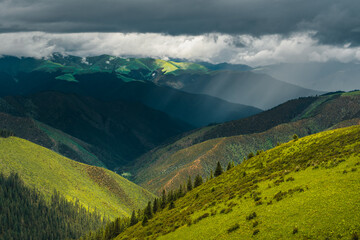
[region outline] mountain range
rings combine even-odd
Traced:
[[[106,55],[87,57],[66,56],[61,54],[54,54],[46,58],[21,58],[6,56],[0,57],[0,199],[7,204],[0,206],[0,224],[0,237],[58,239],[70,238],[91,239],[287,239],[358,239],[360,217],[356,213],[359,206],[358,187],[360,103],[360,91],[338,91],[326,93],[314,83],[315,74],[308,72],[309,79],[300,83],[300,78],[281,72],[287,65],[273,65],[256,68],[241,64],[194,62],[145,58],[123,58]],[[27,231],[23,221],[31,221],[34,231]],[[320,82],[331,78],[337,70],[336,66]]]

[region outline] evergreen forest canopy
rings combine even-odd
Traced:
[[[89,211],[78,203],[78,201],[70,201],[64,198],[56,189],[48,202],[41,193],[34,188],[25,186],[19,175],[13,172],[8,177],[0,173],[0,240],[19,239],[36,239],[40,240],[57,239],[77,239],[82,235],[90,231],[101,227],[105,225],[106,221],[100,214],[95,211]]]

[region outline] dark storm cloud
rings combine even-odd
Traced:
[[[360,0],[343,0],[339,1],[327,0],[191,0],[170,0],[77,0],[0,0],[0,32],[30,31],[59,32],[151,32],[166,33],[175,35],[182,34],[194,35],[214,32],[230,34],[249,34],[255,36],[260,36],[268,34],[278,34],[287,35],[294,32],[305,31],[317,31],[316,37],[323,43],[338,44],[351,43],[355,45],[360,44],[360,18],[358,14],[360,10]]]

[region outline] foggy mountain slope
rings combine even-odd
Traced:
[[[357,89],[360,89],[360,65],[357,63],[349,63],[333,62],[317,63],[314,62],[310,63],[287,63],[265,66],[253,69],[253,72],[258,73],[264,73],[283,81],[301,86],[307,88],[315,89],[321,91],[349,91]]]
[[[322,92],[304,88],[278,80],[264,74],[259,74],[248,71],[235,71],[224,70],[220,71],[215,71],[208,74],[195,73],[195,74],[168,75],[162,77],[158,82],[158,84],[170,86],[178,86],[178,89],[188,92],[205,94],[223,99],[232,102],[255,106],[264,109],[268,109],[278,105],[288,100],[300,97],[312,96],[321,94],[325,92]]]

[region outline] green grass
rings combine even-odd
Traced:
[[[200,186],[175,202],[175,208],[171,210],[166,209],[157,214],[145,227],[138,224],[128,229],[115,239],[270,239],[351,239],[353,233],[360,234],[360,140],[360,125],[323,132],[286,143],[258,155]],[[257,216],[252,219],[246,218],[255,212]]]
[[[78,82],[72,74],[68,73],[66,73],[66,74],[58,76],[57,78],[56,76],[56,79],[61,80],[72,82]]]
[[[120,216],[129,216],[132,210],[144,207],[149,200],[153,198],[152,194],[114,173],[106,169],[79,163],[66,158],[52,151],[22,139],[14,137],[8,138],[0,138],[0,171],[6,174],[6,175],[13,171],[19,173],[26,185],[35,187],[47,197],[51,195],[54,189],[58,190],[62,194],[67,198],[71,200],[77,198],[84,206],[88,207],[92,210],[96,208],[101,213],[113,219]]]
[[[72,137],[60,131],[40,122],[36,121],[35,122],[38,128],[42,130],[55,144],[55,149],[59,151],[59,145],[63,144],[73,150],[80,156],[83,161],[81,162],[94,166],[102,167],[106,168],[105,164],[103,162],[99,160],[97,156],[90,152],[82,146],[83,145],[86,145],[86,143],[82,142],[82,145],[76,141],[81,141],[79,140],[75,141]]]
[[[352,92],[347,92],[340,94],[343,96],[356,96],[360,95],[360,91],[350,91]]]

